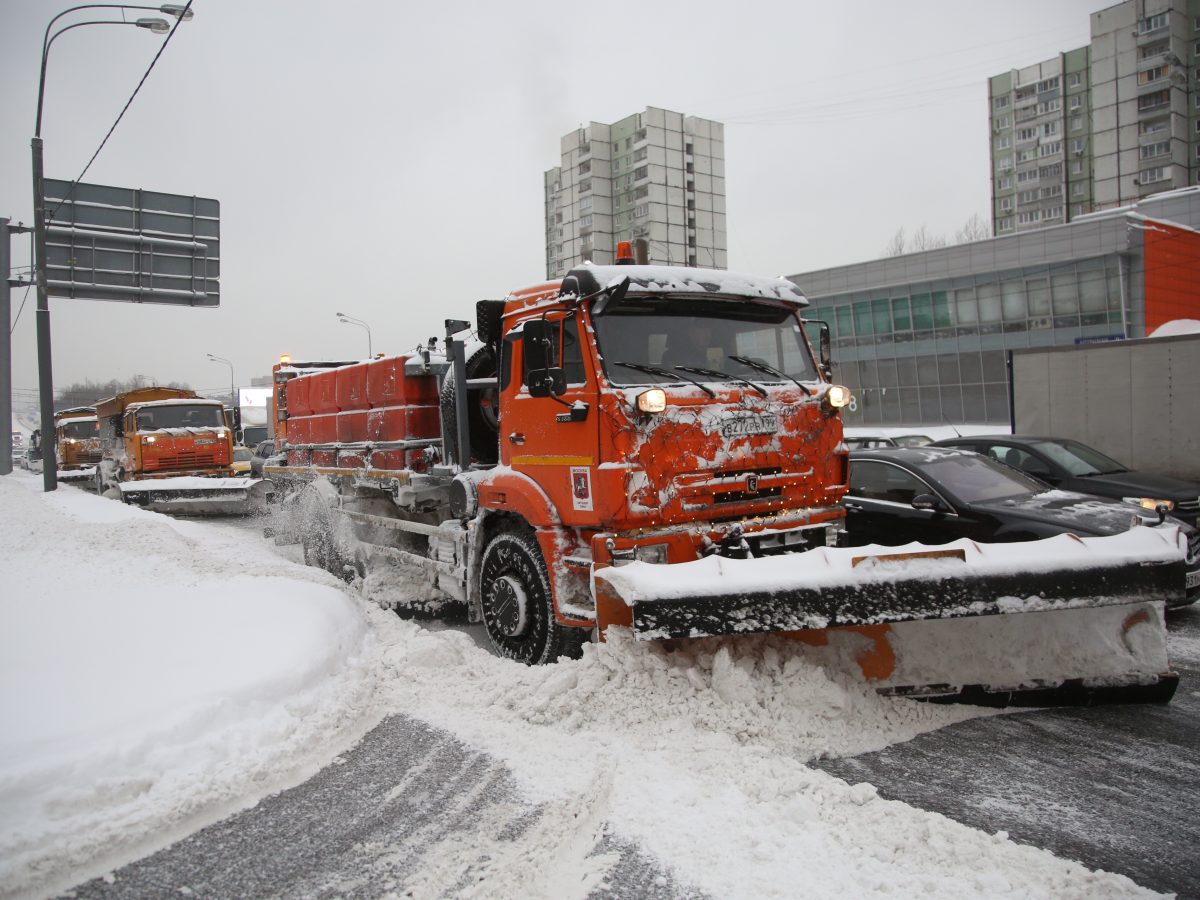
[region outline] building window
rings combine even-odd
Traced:
[[[1035,127],[1026,127],[1026,128],[1017,129],[1016,136],[1017,141],[1027,141],[1036,139],[1038,135],[1038,129]]]
[[[1082,106],[1082,95],[1077,95],[1070,98],[1070,110],[1074,111],[1080,109]]]
[[[1140,171],[1138,177],[1138,184],[1144,185],[1156,183],[1170,179],[1170,166],[1160,166]]]
[[[1011,212],[1013,208],[1012,197],[1007,197],[1000,200],[999,207],[1000,211],[1006,213]]]
[[[581,218],[580,223],[581,227],[588,227],[592,225],[593,221],[592,215],[586,215]]]
[[[1043,115],[1052,112],[1057,111],[1061,109],[1061,99],[1055,99],[1038,103],[1036,109],[1038,115]]]
[[[1060,84],[1060,79],[1056,76],[1051,78],[1040,81],[1037,85],[1037,92],[1042,93],[1059,88]]]
[[[1005,175],[997,180],[997,190],[1007,190],[1012,188],[1012,179],[1011,175]]]
[[[1040,197],[1043,199],[1054,197],[1061,196],[1062,190],[1061,185],[1054,185],[1046,187],[1040,189]]]
[[[1084,192],[1084,185],[1077,182],[1072,185],[1071,193],[1072,197],[1079,197],[1083,196]]]
[[[1138,56],[1139,60],[1145,60],[1169,52],[1169,40],[1161,40],[1144,46],[1139,49]]]
[[[1011,156],[1004,156],[999,161],[999,169],[1003,171],[1013,168],[1013,161]]]
[[[1062,216],[1062,206],[1056,206],[1046,209],[1043,213],[1042,218],[1047,220],[1061,218]]]
[[[1004,135],[997,139],[996,146],[996,150],[1002,150],[1009,149],[1011,145],[1011,141],[1009,135]]]
[[[582,210],[590,209],[592,206],[592,196],[580,198],[579,204],[579,208],[582,212]]]
[[[1139,123],[1139,134],[1143,136],[1147,136],[1161,133],[1165,134],[1169,128],[1169,118],[1162,118]]]
[[[1039,168],[1038,173],[1040,178],[1057,178],[1061,176],[1062,172],[1062,163],[1054,163],[1054,164]]]
[[[1038,197],[1038,191],[1035,189],[1020,192],[1018,196],[1019,202],[1023,204],[1030,203],[1036,201]]]
[[[1006,95],[998,96],[993,99],[993,103],[994,109],[999,110],[1009,107],[1010,98]]]
[[[580,163],[578,167],[578,173],[582,175],[590,172],[591,160],[587,160]]]
[[[640,204],[634,207],[633,216],[639,218],[648,215],[648,204]]]
[[[1038,153],[1039,157],[1045,157],[1062,153],[1062,141],[1054,141],[1054,142],[1043,144],[1038,148]]]
[[[1037,222],[1040,220],[1040,211],[1035,210],[1019,212],[1018,217],[1018,224],[1029,224]]]
[[[1141,146],[1139,151],[1140,159],[1148,159],[1163,155],[1169,154],[1170,150],[1170,141],[1160,141],[1154,143]]]
[[[1071,174],[1083,174],[1083,160],[1073,160],[1071,166]]]
[[[1070,73],[1067,77],[1067,87],[1076,87],[1080,85],[1082,80],[1081,73]]]
[[[1010,121],[1009,116],[1005,115],[1006,116],[1000,116],[995,119],[993,125],[994,130],[998,132],[1010,127]]]
[[[633,156],[633,161],[637,162],[645,159],[647,155],[647,148],[643,147],[634,151]]]
[[[1139,20],[1139,34],[1146,34],[1167,27],[1168,23],[1168,13],[1160,13]]]
[[[1138,72],[1138,85],[1144,85],[1165,77],[1166,73],[1166,65],[1160,65]]]
[[[589,177],[580,181],[579,184],[578,189],[580,193],[587,192],[591,190],[591,182]]]
[[[1070,129],[1073,131],[1081,130],[1083,125],[1083,121],[1081,116],[1073,116],[1070,120]]]
[[[1037,181],[1039,177],[1038,170],[1034,169],[1023,171],[1017,173],[1017,182],[1020,184],[1030,181]]]
[[[648,186],[642,186],[635,189],[634,194],[634,199],[640,199],[644,198],[648,196]]]
[[[1060,122],[1056,121],[1044,123],[1042,127],[1043,136],[1049,137],[1058,135],[1060,132]]]
[[[1163,89],[1138,97],[1138,109],[1142,111],[1164,107],[1169,103],[1169,89]]]
[[[1017,155],[1017,162],[1018,164],[1033,160],[1037,158],[1037,146],[1025,150],[1019,151]]]
[[[647,132],[645,128],[642,128],[634,132],[633,138],[634,142],[640,142],[646,140]]]
[[[635,169],[633,173],[633,178],[635,181],[644,179],[648,177],[648,166],[642,166]]]
[[[1080,154],[1083,152],[1084,147],[1084,143],[1083,139],[1077,138],[1072,140],[1071,145],[1071,149],[1073,153]]]
[[[1001,232],[1011,231],[1013,226],[1011,217],[998,220],[998,231]]]

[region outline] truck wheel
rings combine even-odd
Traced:
[[[485,550],[481,567],[481,594],[484,625],[491,642],[502,656],[531,665],[553,662],[575,645],[565,629],[555,622],[550,588],[542,556],[534,535],[525,531],[502,531],[492,538]]]
[[[498,398],[495,390],[469,391],[472,402],[468,408],[468,436],[471,461],[483,464],[495,464],[499,457]],[[452,374],[448,374],[441,390],[440,403],[443,421],[448,424],[447,452],[457,456],[456,401]],[[465,364],[467,379],[494,377],[497,373],[497,364],[493,347],[484,344],[469,355]]]

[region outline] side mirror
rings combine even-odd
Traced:
[[[522,330],[522,337],[526,374],[529,391],[532,397],[561,396],[566,390],[566,377],[563,369],[550,367],[552,325],[545,320],[537,319],[525,323]]]
[[[600,296],[593,304],[591,311],[592,317],[597,317],[603,314],[606,308],[611,304],[621,302],[625,296],[630,286],[630,279],[628,276],[615,286],[604,292]]]
[[[912,509],[937,512],[944,511],[945,507],[942,501],[936,496],[930,493],[923,493],[915,495],[911,502]]]

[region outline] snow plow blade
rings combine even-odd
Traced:
[[[1119,700],[1169,700],[1178,678],[1168,670],[1164,605],[1182,598],[1185,568],[1177,529],[1136,528],[1118,536],[1082,539],[1067,535],[1026,543],[983,545],[964,540],[938,547],[819,549],[796,555],[740,560],[713,557],[675,565],[632,564],[595,571],[598,625],[626,625],[641,640],[784,632],[804,643],[817,663],[848,672],[887,692],[998,705],[1072,705]]]
[[[183,477],[122,482],[119,486],[124,501],[154,511],[183,516],[233,515],[246,515],[263,511],[274,488],[270,480],[233,477]]]
[[[61,482],[81,482],[90,483],[94,481],[96,472],[96,466],[90,466],[86,467],[73,469],[57,469],[57,479]]]

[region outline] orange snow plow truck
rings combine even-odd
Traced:
[[[202,398],[190,390],[161,387],[147,387],[120,393],[96,404],[102,455],[95,474],[97,492],[117,490],[122,501],[163,512],[185,515],[230,514],[248,513],[264,507],[271,487],[265,480],[235,476],[231,464],[233,456],[233,431],[226,425],[222,402]]]
[[[850,392],[831,382],[828,328],[801,318],[807,300],[791,282],[719,271],[627,265],[586,265],[557,280],[477,303],[477,323],[447,320],[444,350],[433,339],[412,354],[343,365],[283,362],[274,368],[275,437],[286,462],[264,468],[282,501],[276,537],[302,542],[306,561],[345,577],[391,567],[372,582],[395,585],[394,604],[417,614],[451,603],[464,606],[502,655],[531,664],[550,662],[619,625],[643,640],[784,632],[810,645],[805,652],[856,673],[881,690],[998,703],[1086,702],[1097,699],[1169,699],[1177,682],[1166,658],[1164,604],[1184,591],[1183,556],[1176,529],[1136,528],[1119,536],[988,546],[963,541],[935,549],[840,548],[849,466],[839,413]]]
[[[58,476],[61,481],[88,481],[94,478],[101,455],[97,418],[94,407],[77,407],[58,411],[55,415],[55,448]]]

